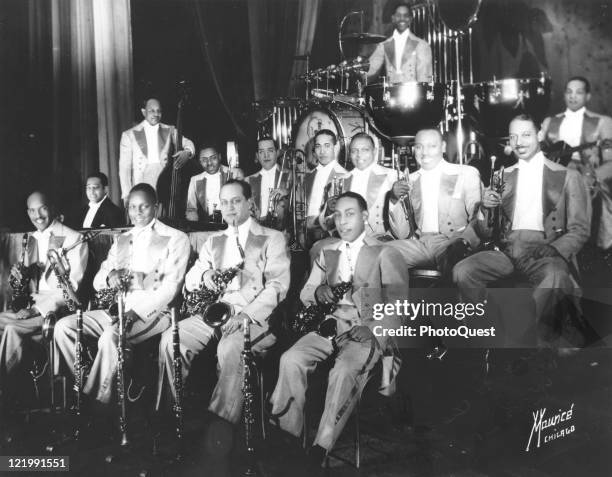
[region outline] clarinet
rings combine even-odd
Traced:
[[[244,338],[242,356],[243,362],[243,378],[242,389],[244,401],[243,402],[243,419],[245,434],[245,445],[247,452],[247,468],[244,474],[246,476],[254,476],[258,474],[255,469],[256,459],[253,437],[253,432],[255,421],[254,409],[255,405],[255,385],[253,381],[256,377],[257,372],[255,368],[254,358],[251,347],[250,326],[250,318],[244,314],[243,323],[243,336]]]
[[[74,373],[75,379],[74,383],[75,401],[76,430],[74,434],[75,439],[78,439],[80,435],[81,419],[81,398],[83,375],[83,349],[82,345],[83,327],[83,313],[81,308],[77,308],[76,325],[75,357],[74,366]]]
[[[117,384],[117,390],[119,406],[120,410],[119,423],[121,435],[121,446],[126,448],[129,444],[127,433],[126,396],[125,391],[125,359],[124,355],[125,337],[124,300],[124,291],[122,287],[118,293],[117,299],[118,307],[118,361]]]
[[[175,431],[178,442],[178,450],[176,460],[182,460],[182,449],[184,424],[183,415],[183,388],[182,365],[182,359],[180,349],[180,340],[176,306],[171,309],[172,332],[173,348],[173,365],[174,377],[175,399],[173,409],[175,417],[176,425]]]

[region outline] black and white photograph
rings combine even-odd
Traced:
[[[0,475],[180,477],[609,477],[612,473],[612,177],[612,0],[0,0]]]

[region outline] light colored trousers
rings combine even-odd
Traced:
[[[23,360],[24,346],[25,339],[32,339],[35,341],[41,341],[41,328],[43,321],[42,315],[38,315],[27,319],[21,320],[15,319],[15,313],[9,312],[0,313],[0,392],[4,389],[11,374]]]
[[[451,241],[447,236],[440,234],[424,234],[417,239],[410,239],[394,240],[384,244],[399,251],[409,269],[417,267],[437,267],[440,255],[446,250]]]
[[[218,380],[212,395],[209,410],[224,419],[234,424],[238,423],[242,414],[243,398],[242,388],[243,366],[241,354],[243,350],[243,334],[242,329],[229,335],[223,335],[219,341],[217,350],[218,364]],[[179,322],[179,332],[183,379],[183,383],[191,370],[191,364],[196,355],[203,351],[215,338],[214,330],[203,322],[199,315],[195,315]],[[157,406],[159,407],[163,393],[162,387],[168,384],[175,397],[174,380],[172,328],[162,334],[159,351],[160,366]],[[256,323],[252,323],[250,327],[252,348],[253,354],[262,354],[276,342],[276,337],[268,332],[267,325],[263,327]]]
[[[567,296],[573,297],[577,306],[580,295],[580,291],[570,273],[567,262],[561,256],[547,257],[522,261],[517,259],[524,257],[527,251],[532,247],[546,243],[542,232],[526,231],[511,231],[507,248],[504,252],[498,251],[487,251],[479,252],[459,262],[453,269],[453,280],[457,285],[463,298],[472,302],[482,301],[486,296],[486,286],[492,282],[512,275],[516,270],[526,276],[530,283],[534,287],[533,296],[535,304],[535,314],[538,321],[547,316],[562,299]],[[550,323],[538,323],[545,326]]]
[[[112,324],[112,318],[105,310],[94,310],[83,313],[83,337],[93,337],[98,339],[98,350],[83,390],[87,394],[91,394],[99,401],[103,403],[110,402],[115,387],[118,359],[117,345],[118,341],[118,326]],[[55,350],[63,356],[66,364],[72,372],[74,368],[76,332],[76,315],[70,315],[58,321],[55,327],[54,340]],[[139,319],[134,322],[132,328],[126,335],[126,345],[132,345],[140,343],[162,332],[170,326],[170,315],[166,312],[162,312],[146,321]],[[56,360],[56,373],[59,373],[59,360]]]
[[[358,342],[349,337],[350,330],[337,338],[338,353],[329,375],[324,409],[313,445],[318,445],[328,450],[333,447],[352,412],[367,382],[369,373],[381,356],[380,347],[373,336],[364,342]],[[277,416],[281,428],[296,437],[300,435],[304,427],[303,413],[306,397],[308,375],[312,373],[318,364],[331,356],[334,350],[331,341],[311,331],[303,337],[281,356],[278,382],[271,398],[272,414]]]

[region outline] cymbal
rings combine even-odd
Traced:
[[[352,33],[341,36],[341,41],[354,41],[365,44],[372,44],[379,43],[385,40],[386,38],[385,36],[377,34],[365,33]]]

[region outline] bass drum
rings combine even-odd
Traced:
[[[311,169],[317,165],[317,160],[314,154],[314,136],[319,130],[328,129],[336,134],[340,147],[338,162],[347,169],[352,169],[348,148],[352,137],[358,133],[366,131],[367,123],[364,113],[353,105],[338,102],[322,101],[313,104],[302,114],[293,128],[293,147],[304,152],[308,164]],[[368,128],[368,132],[373,139],[376,147],[375,151],[377,162],[381,164],[381,158],[384,158],[384,150],[378,137]]]

